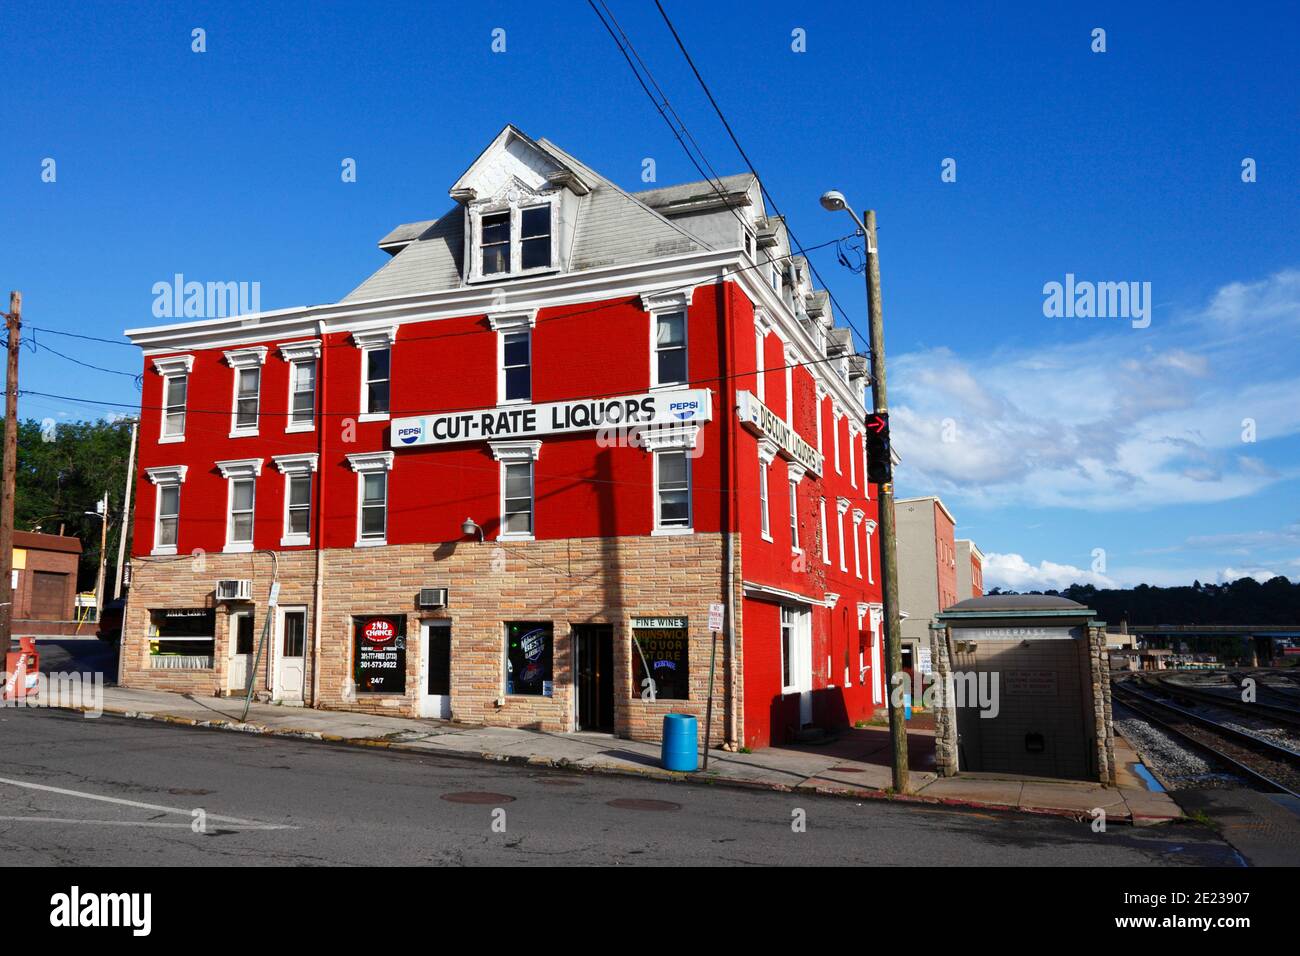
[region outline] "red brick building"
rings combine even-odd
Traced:
[[[14,531],[13,565],[16,582],[14,592],[13,633],[31,635],[72,633],[75,628],[74,622],[78,569],[82,546],[76,537],[21,531]]]
[[[140,482],[131,595],[123,632],[123,683],[216,695],[265,688],[276,701],[563,731],[597,729],[653,740],[667,711],[704,714],[710,689],[715,700],[712,740],[764,747],[812,725],[837,726],[867,717],[883,701],[874,495],[867,486],[862,426],[866,366],[790,245],[783,221],[767,214],[754,176],[627,193],[555,145],[507,126],[449,190],[454,206],[441,218],[397,226],[378,243],[391,259],[338,304],[202,319],[127,332],[144,351]],[[715,639],[706,625],[712,603],[727,606],[712,689],[708,680]]]

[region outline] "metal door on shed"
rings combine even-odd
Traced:
[[[1092,725],[1091,683],[1088,668],[1088,645],[1081,628],[1061,628],[1059,636],[1026,638],[1013,628],[998,637],[990,627],[972,641],[966,629],[953,629],[955,684],[958,694],[959,765],[963,770],[1087,780],[1095,779],[1095,735]]]

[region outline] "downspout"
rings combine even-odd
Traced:
[[[319,703],[320,684],[320,652],[322,632],[322,604],[324,569],[323,541],[324,537],[324,480],[326,465],[324,450],[324,437],[326,426],[326,397],[327,391],[326,358],[327,354],[326,325],[323,319],[317,322],[321,343],[321,350],[318,368],[318,376],[320,397],[317,417],[317,450],[315,564],[315,575],[313,597],[313,636],[311,705],[315,708]]]
[[[735,479],[736,438],[734,427],[734,382],[730,376],[734,367],[734,340],[731,334],[732,311],[730,307],[731,297],[725,278],[720,276],[719,288],[722,294],[723,316],[723,364],[720,394],[725,433],[725,446],[727,450],[727,463],[724,478],[727,519],[725,523],[724,564],[727,651],[728,675],[727,740],[723,749],[734,753],[738,748],[738,717],[737,710],[739,675],[736,658],[735,623],[735,570],[734,537],[737,509]]]

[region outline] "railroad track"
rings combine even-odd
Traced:
[[[1127,685],[1126,681],[1116,681],[1113,688],[1116,700],[1146,720],[1190,744],[1193,748],[1206,753],[1218,762],[1229,766],[1246,777],[1272,790],[1300,797],[1300,754],[1235,728],[1226,726],[1202,715],[1191,713],[1176,705],[1158,700]]]
[[[1205,703],[1258,718],[1270,718],[1291,729],[1300,731],[1300,709],[1276,703],[1246,702],[1227,694],[1220,694],[1201,688],[1191,687],[1173,680],[1173,674],[1141,675],[1137,680],[1162,693],[1175,697],[1182,697],[1190,701]]]

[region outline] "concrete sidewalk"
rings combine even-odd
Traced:
[[[933,772],[933,731],[909,729],[912,794],[891,793],[890,748],[887,727],[852,728],[823,744],[779,746],[747,754],[710,750],[708,771],[685,775],[660,768],[659,744],[627,740],[597,733],[564,734],[466,725],[442,721],[254,704],[246,722],[240,722],[243,699],[199,698],[164,692],[105,687],[104,713],[138,719],[442,755],[512,762],[592,772],[634,774],[649,777],[797,792],[806,791],[867,799],[887,799],[1044,813],[1091,820],[1093,808],[1104,808],[1107,821],[1143,825],[1181,818],[1182,812],[1167,794],[1147,791],[1138,777],[1126,769],[1138,759],[1121,739],[1116,740],[1118,763],[1126,768],[1116,789],[1088,783],[988,774],[969,774],[939,779]]]

